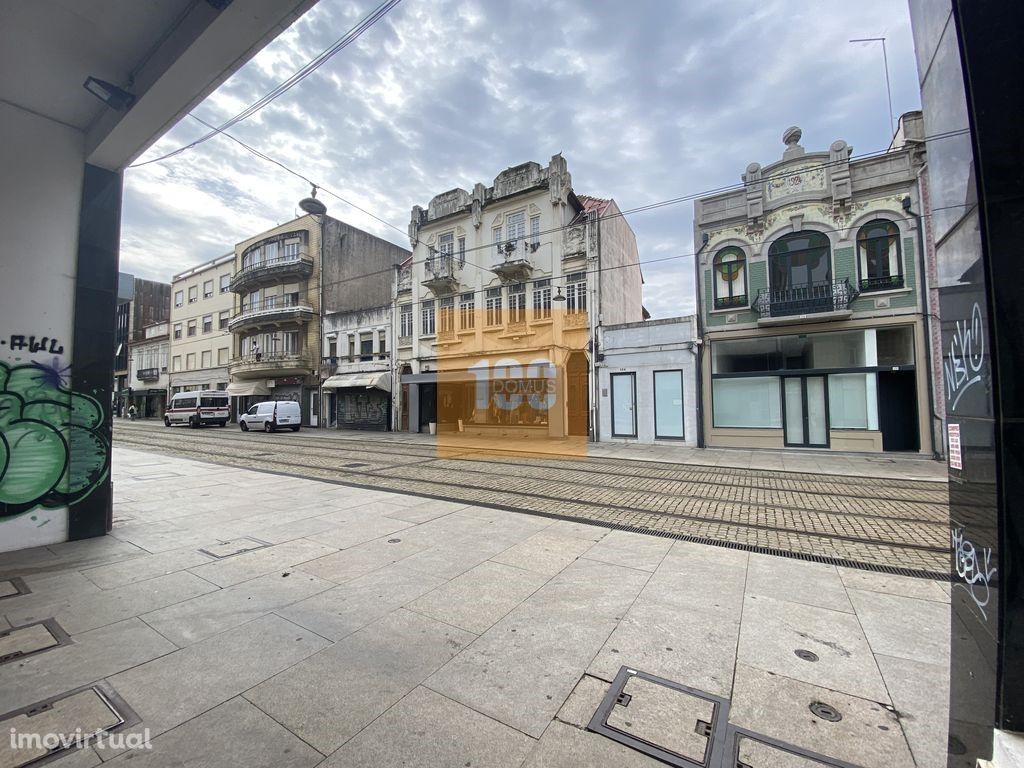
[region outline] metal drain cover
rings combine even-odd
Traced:
[[[70,642],[69,637],[52,618],[45,621],[13,628],[0,633],[0,664],[6,663],[51,649]]]
[[[199,550],[201,552],[217,558],[223,558],[263,548],[269,546],[267,543],[248,537],[241,538],[218,543]]]
[[[729,749],[723,762],[723,766],[739,768],[857,768],[856,766],[754,733],[734,726],[729,726]]]
[[[796,649],[794,652],[797,657],[805,661],[812,662],[817,662],[819,659],[818,655],[811,651],[803,649]]]
[[[638,670],[622,667],[607,694],[588,725],[588,729],[670,764],[684,768],[708,768],[718,764],[713,760],[721,751],[724,741],[724,730],[718,726],[727,721],[728,702],[723,699]]]
[[[60,752],[80,747],[100,734],[126,724],[126,717],[100,687],[90,687],[31,705],[24,709],[0,717],[0,728],[6,736],[0,740],[0,765],[4,768],[19,768]],[[131,718],[138,720],[131,712]]]
[[[813,702],[809,707],[810,711],[817,717],[828,722],[838,722],[842,720],[842,714],[835,708],[830,705],[820,702]]]

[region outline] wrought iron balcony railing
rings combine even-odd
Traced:
[[[314,263],[307,251],[303,250],[297,253],[254,262],[245,266],[232,276],[229,288],[235,292],[244,291],[250,286],[260,282],[265,282],[292,277],[306,278],[312,275]]]
[[[714,301],[714,309],[742,308],[747,306],[748,300],[746,294],[741,295],[724,297],[716,297]]]
[[[143,381],[154,381],[160,378],[160,368],[146,368],[142,369],[138,369],[136,375],[138,380]]]
[[[813,283],[782,289],[760,289],[753,305],[761,318],[773,318],[824,313],[848,310],[858,293],[847,280]]]
[[[900,289],[904,287],[905,283],[903,275],[886,276],[863,278],[859,281],[859,287],[861,292],[869,292]]]

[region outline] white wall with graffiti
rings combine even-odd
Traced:
[[[0,229],[4,234],[0,248],[0,552],[63,541],[68,538],[68,505],[85,496],[108,477],[105,439],[96,431],[101,425],[104,410],[90,393],[74,393],[68,388],[73,360],[72,342],[79,216],[83,171],[83,136],[79,132],[0,102],[0,167],[4,167],[3,198],[0,207]]]

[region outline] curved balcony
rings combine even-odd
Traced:
[[[529,257],[538,247],[538,243],[531,243],[524,240],[512,240],[497,244],[497,256],[491,269],[503,282],[521,282],[529,279],[533,271],[533,264]]]
[[[462,269],[463,262],[457,260],[453,254],[445,252],[440,253],[432,252],[424,263],[424,267],[426,278],[421,284],[437,296],[450,295],[458,289],[458,278],[456,273]]]
[[[228,329],[232,332],[291,323],[305,323],[314,317],[314,310],[308,303],[301,301],[297,295],[288,295],[268,298],[257,302],[243,302],[241,309],[228,323]]]
[[[232,292],[243,294],[262,286],[307,279],[313,275],[314,263],[305,251],[301,251],[297,254],[259,261],[249,265],[233,275],[229,287]]]
[[[279,353],[266,353],[257,355],[249,354],[231,359],[228,366],[229,375],[234,378],[246,379],[257,378],[268,378],[310,375],[315,369],[312,359],[308,356],[303,354]]]

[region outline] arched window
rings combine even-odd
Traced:
[[[835,309],[831,267],[831,253],[829,239],[824,234],[812,231],[801,231],[782,236],[769,247],[768,262],[770,287],[767,296],[758,297],[759,311],[764,315],[767,308],[769,316],[779,316],[831,311]]]
[[[859,279],[860,290],[865,292],[895,289],[904,287],[899,230],[894,222],[886,220],[874,220],[861,227],[857,236]]]
[[[727,247],[718,252],[714,260],[714,309],[720,309],[746,306],[748,302],[747,298],[746,275],[746,261],[744,252],[739,247]]]

